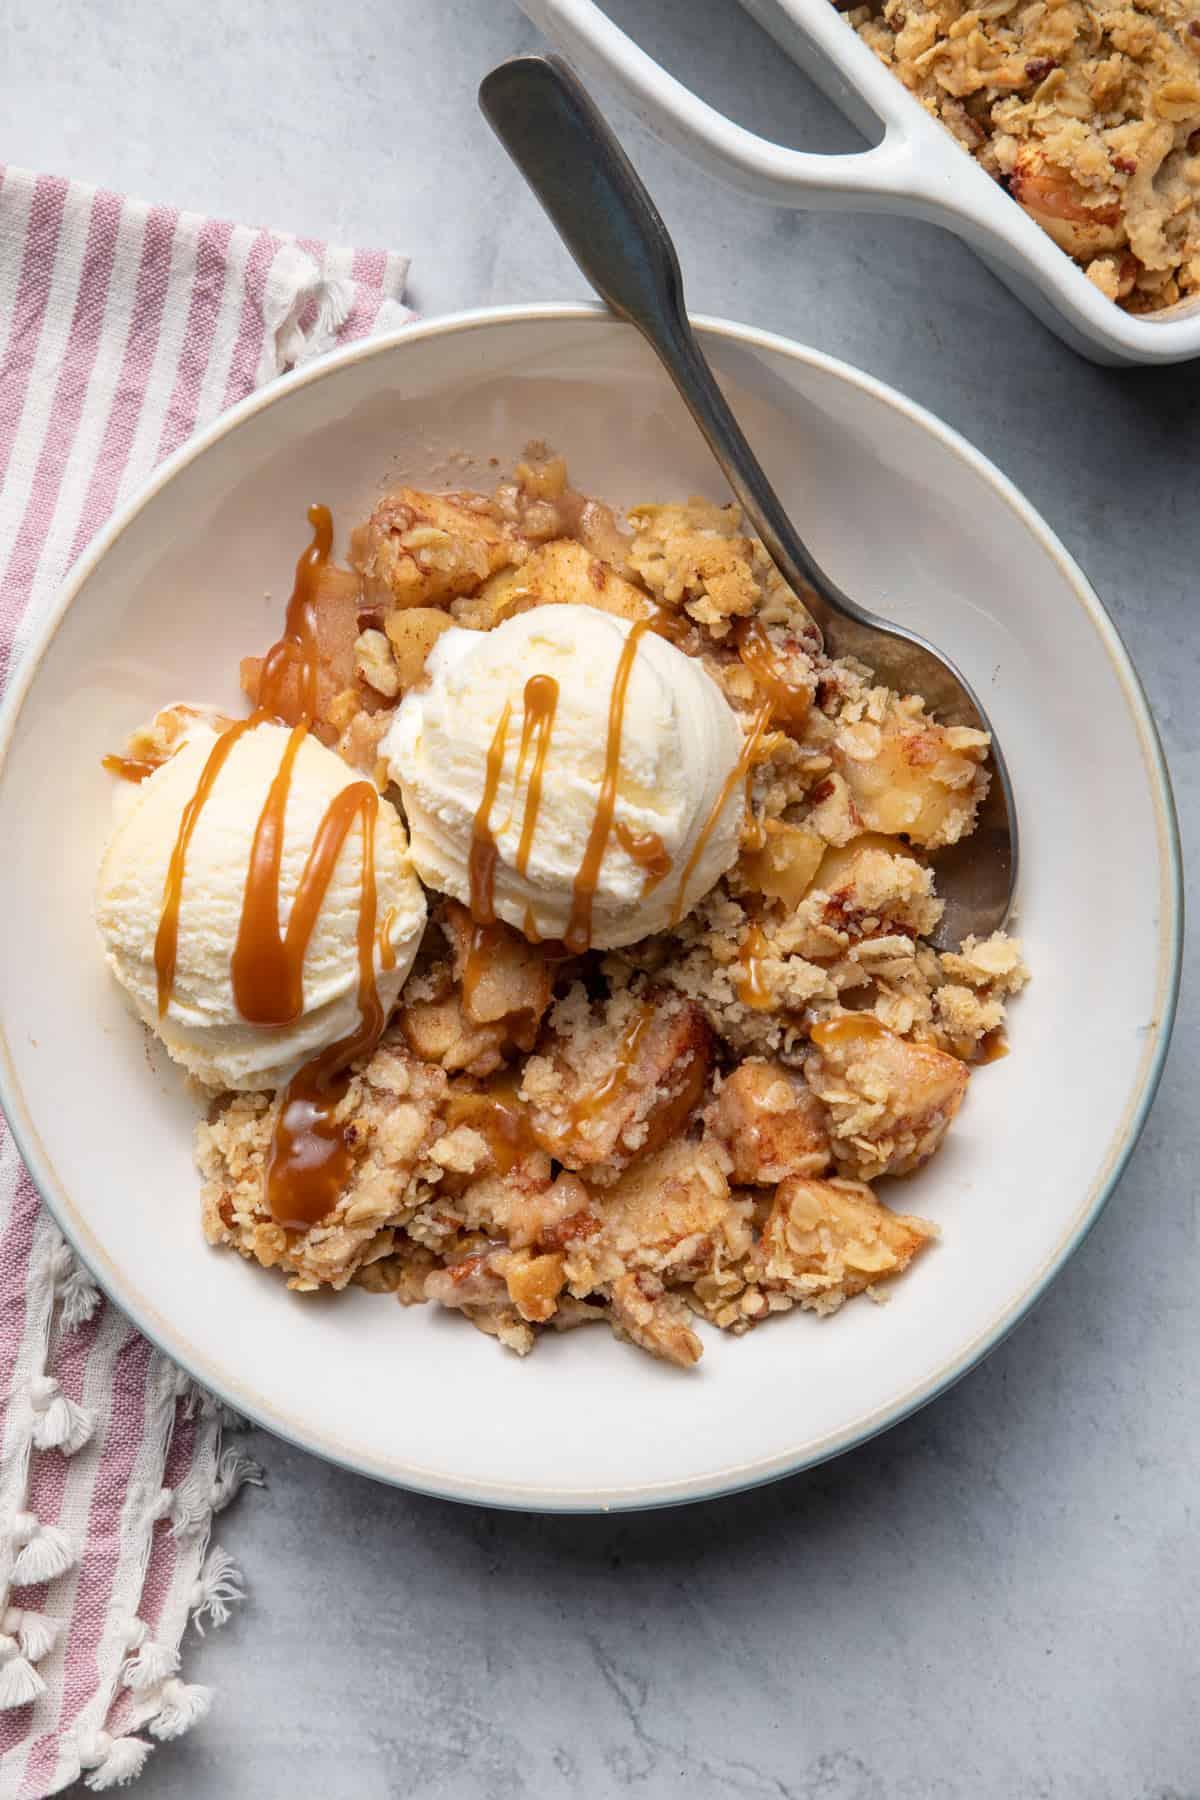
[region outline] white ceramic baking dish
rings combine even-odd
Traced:
[[[1095,361],[1114,364],[1172,363],[1200,355],[1200,301],[1190,301],[1152,316],[1132,317],[1105,298],[1081,270],[921,107],[826,0],[741,0],[744,7],[875,143],[857,154],[823,155],[779,146],[736,124],[689,91],[630,39],[592,0],[521,0],[526,14],[587,73],[617,78],[637,113],[650,127],[697,158],[711,173],[773,203],[796,207],[898,212],[950,229],[973,247],[998,277],[1070,346]]]

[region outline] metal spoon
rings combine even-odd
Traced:
[[[943,722],[992,731],[984,709],[958,670],[918,635],[883,621],[854,602],[825,573],[800,539],[727,403],[689,325],[678,258],[662,219],[619,143],[570,67],[556,56],[523,56],[506,61],[485,77],[478,92],[481,109],[547,213],[587,279],[615,313],[636,327],[655,351],[713,452],[745,514],[789,585],[804,599],[831,656],[854,655],[894,689],[920,694]],[[1003,925],[1010,909],[1017,868],[1017,816],[1005,762],[992,734],[993,780],[972,837],[937,854],[935,867],[946,910],[934,941],[941,947],[956,946],[969,932],[984,936]]]

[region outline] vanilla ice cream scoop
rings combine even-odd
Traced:
[[[233,967],[257,826],[293,735],[285,726],[261,721],[236,736],[196,817],[183,863],[170,1000],[160,1018],[156,948],[169,872],[185,810],[194,799],[219,734],[199,717],[175,754],[139,785],[119,788],[114,828],[100,867],[96,911],[107,962],[145,1022],[159,1035],[171,1055],[204,1083],[217,1088],[262,1089],[283,1086],[309,1058],[353,1035],[359,1022],[364,822],[358,815],[348,824],[309,932],[301,966],[302,1001],[298,1016],[286,1024],[254,1024],[241,1014],[235,998]],[[411,869],[404,827],[392,805],[380,798],[374,816],[375,927],[373,949],[376,988],[385,1012],[394,1004],[419,947],[426,915],[423,892]],[[278,931],[284,933],[320,829],[335,798],[362,778],[311,735],[300,740],[287,786],[279,853]]]
[[[691,908],[735,860],[745,801],[741,759],[744,741],[738,718],[705,668],[655,632],[585,605],[556,604],[533,608],[486,632],[454,628],[442,633],[427,660],[425,682],[408,692],[382,745],[389,769],[402,791],[416,869],[426,883],[470,905],[476,918],[499,917],[535,938],[565,940],[571,949],[619,947],[667,926]]]

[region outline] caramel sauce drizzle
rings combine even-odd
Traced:
[[[293,908],[286,934],[281,934],[279,919],[279,890],[286,809],[296,757],[309,729],[306,722],[294,725],[258,820],[252,846],[237,937],[231,960],[232,987],[237,1010],[250,1023],[279,1027],[297,1019],[303,1008],[303,961],[307,935],[297,957],[294,936],[299,905]]]
[[[735,630],[735,640],[742,663],[750,672],[759,688],[771,703],[774,717],[789,725],[801,725],[811,709],[812,695],[807,686],[798,686],[788,681],[781,669],[778,655],[761,620],[755,617],[740,621]]]
[[[691,623],[687,616],[655,601],[650,601],[653,611],[649,617],[649,629],[657,635],[678,646],[680,642],[686,635]]]
[[[530,747],[534,746],[534,756],[528,783],[521,835],[516,856],[516,868],[522,876],[526,873],[540,805],[545,764],[559,696],[558,683],[553,677],[538,673],[527,681],[524,691],[524,717],[513,790],[519,786]]]
[[[334,1115],[349,1085],[349,1065],[374,1050],[387,1023],[375,980],[374,958],[377,902],[374,850],[378,795],[372,783],[363,780],[339,792],[332,801],[311,848],[288,926],[301,914],[297,935],[298,961],[302,969],[304,951],[344,841],[355,821],[362,818],[363,858],[357,935],[359,1024],[351,1034],[326,1048],[297,1071],[283,1094],[273,1134],[266,1174],[266,1195],[273,1218],[283,1226],[302,1229],[322,1219],[336,1203],[349,1177],[354,1155],[343,1128]]]
[[[129,782],[139,784],[155,773],[162,764],[154,760],[131,758],[109,753],[101,759],[102,767],[111,774]]]
[[[316,830],[284,932],[279,924],[279,892],[287,801],[297,755],[315,717],[318,675],[316,613],[319,584],[332,548],[332,519],[327,507],[313,505],[307,512],[314,538],[298,560],[282,638],[269,651],[261,667],[257,710],[217,738],[181,819],[166,878],[155,949],[160,1017],[169,1005],[175,977],[180,904],[188,848],[197,823],[229,753],[242,735],[267,721],[293,728],[256,825],[230,973],[238,1012],[251,1023],[274,1027],[290,1023],[302,1014],[304,957],[345,841],[356,824],[362,824],[363,856],[357,929],[359,1022],[351,1034],[326,1048],[297,1071],[281,1098],[265,1175],[267,1202],[276,1222],[300,1230],[324,1217],[345,1187],[353,1156],[335,1113],[348,1085],[348,1065],[374,1049],[386,1022],[375,979],[377,900],[374,848],[379,796],[370,781],[356,781],[335,795]],[[379,950],[384,967],[395,966],[390,941]],[[393,915],[383,925],[386,939]]]
[[[386,972],[392,971],[397,963],[391,936],[396,916],[396,908],[392,906],[386,909],[379,931],[379,951],[381,968]]]
[[[870,1012],[844,1014],[836,1018],[822,1020],[813,1025],[810,1034],[812,1041],[820,1048],[830,1048],[890,1038],[896,1035]]]
[[[317,709],[317,654],[316,617],[320,580],[331,554],[333,529],[331,510],[320,504],[308,507],[308,520],[313,529],[313,540],[298,559],[292,593],[288,603],[283,634],[264,659],[259,676],[257,716],[290,725],[311,725]],[[295,695],[288,693],[293,670],[297,677]]]
[[[582,861],[574,881],[572,906],[564,943],[573,953],[581,953],[590,948],[593,904],[600,872],[613,824],[620,767],[620,752],[628,685],[641,638],[650,627],[650,619],[642,619],[633,625],[622,648],[611,692],[603,777],[594,818]]]
[[[628,856],[644,870],[643,898],[657,887],[671,870],[672,860],[660,835],[652,831],[636,833],[625,821],[618,819],[614,825],[618,841]]]
[[[646,1006],[636,1013],[623,1032],[613,1066],[600,1082],[576,1100],[571,1106],[569,1122],[565,1130],[572,1130],[598,1116],[626,1087],[644,1038],[654,1018],[654,1008]]]
[[[981,1066],[993,1063],[1009,1055],[1010,1046],[1003,1027],[998,1027],[982,1036],[974,1060],[976,1064]]]
[[[177,957],[179,920],[187,852],[193,833],[222,768],[237,741],[258,722],[257,714],[236,724],[216,740],[207,758],[195,790],[183,811],[168,867],[154,950],[157,984],[158,1017],[165,1016],[173,992]]]
[[[505,702],[486,758],[484,792],[474,818],[468,864],[470,913],[475,925],[469,944],[463,975],[463,1002],[468,1008],[496,941],[494,891],[495,873],[499,852],[490,821],[501,778],[513,703]],[[516,867],[523,876],[527,868],[540,805],[545,766],[559,695],[558,683],[553,677],[538,673],[526,682],[523,699],[523,722],[513,782],[514,794],[532,754]],[[534,943],[540,941],[530,910],[526,919],[525,935]]]
[[[515,1164],[538,1149],[524,1104],[518,1098],[516,1074],[506,1071],[477,1091],[452,1093],[446,1110],[445,1121],[448,1130],[464,1124],[477,1131],[485,1139],[497,1171],[503,1175],[508,1174]]]
[[[739,952],[737,972],[734,977],[734,987],[741,1002],[754,1009],[764,1010],[773,1006],[773,998],[763,978],[762,961],[768,945],[765,936],[759,925],[751,925]]]
[[[681,876],[671,923],[676,925],[684,915],[687,886],[729,799],[739,782],[745,782],[747,789],[758,756],[760,742],[773,716],[772,704],[768,699],[754,716],[737,761],[729,773],[698,836]],[[749,810],[749,796],[747,792],[745,809]]]
[[[750,853],[755,853],[763,849],[767,841],[769,824],[773,823],[756,815],[748,808],[740,835],[740,849]]]
[[[285,932],[281,936],[278,921],[278,855],[273,866],[250,864],[233,966],[234,993],[239,1012],[251,1023],[280,1026],[293,1022],[303,1011],[303,966],[306,952],[344,843],[353,826],[361,819],[364,839],[364,863],[361,886],[371,891],[370,920],[372,967],[375,926],[374,826],[378,811],[378,795],[372,784],[366,780],[353,783],[333,797],[318,827],[298,884]],[[290,775],[289,754],[302,728],[296,728],[280,764],[280,775]],[[272,804],[273,788],[260,817],[260,827]],[[364,902],[360,906],[359,937],[363,927]],[[365,863],[369,838],[372,862]]]
[[[561,940],[543,937],[538,928],[536,919],[531,907],[527,907],[521,930],[528,942],[541,947],[543,962],[554,964],[570,960],[573,954]]]
[[[498,850],[489,823],[500,780],[512,707],[510,699],[504,705],[487,754],[484,791],[473,822],[468,864],[469,886],[469,910],[476,923],[486,925],[494,922],[494,881]]]

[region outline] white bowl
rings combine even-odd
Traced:
[[[806,152],[774,144],[730,120],[692,93],[621,31],[593,0],[520,0],[524,11],[589,74],[616,78],[639,117],[721,179],[774,204],[799,208],[894,212],[941,226],[970,244],[994,272],[1062,340],[1091,360],[1112,364],[1166,364],[1200,356],[1200,299],[1192,298],[1152,315],[1133,316],[1114,304],[917,101],[827,0],[740,0],[744,7],[868,137],[880,140],[859,153],[835,155]]]
[[[203,1243],[190,1143],[196,1105],[125,1008],[101,963],[91,919],[92,878],[107,826],[110,783],[99,762],[142,717],[173,697],[234,704],[237,658],[275,636],[311,499],[332,505],[342,541],[387,479],[462,483],[456,450],[509,462],[534,435],[562,450],[581,486],[619,501],[722,492],[722,482],[680,404],[635,334],[592,308],[560,306],[462,315],[348,349],[246,401],[174,457],[104,533],[75,571],[0,720],[2,884],[0,1094],[30,1168],[59,1223],[118,1305],[198,1379],[270,1429],[362,1472],[455,1498],[551,1510],[642,1506],[712,1495],[802,1468],[878,1431],[953,1382],[1024,1313],[1079,1241],[1109,1195],[1148,1108],[1170,1031],[1178,964],[1178,859],[1169,786],[1146,703],[1116,634],[1080,571],[1017,492],[955,434],[890,390],[842,365],[762,332],[710,321],[701,334],[746,427],[819,558],[851,593],[943,645],[986,698],[1010,761],[1023,830],[1021,921],[1036,979],[1012,1011],[1010,1057],[978,1072],[961,1118],[935,1165],[892,1195],[942,1225],[945,1238],[899,1283],[887,1307],[856,1301],[831,1321],[793,1314],[738,1342],[705,1329],[706,1357],[690,1374],[662,1366],[598,1330],[549,1338],[523,1363],[449,1314],[365,1294],[296,1297],[274,1276]]]

